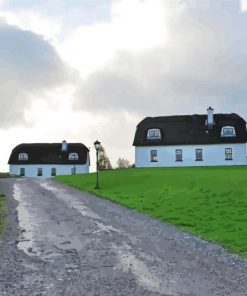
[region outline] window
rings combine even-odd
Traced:
[[[78,153],[70,153],[68,158],[70,159],[68,160],[78,160]]]
[[[151,150],[151,162],[157,162],[158,161],[158,157],[157,150]]]
[[[38,176],[42,176],[42,168],[38,168],[37,175]]]
[[[20,168],[20,176],[25,176],[25,168]]]
[[[51,171],[51,176],[56,176],[56,168],[52,168]]]
[[[236,136],[235,129],[233,126],[226,126],[222,128],[221,133],[221,137],[232,137]]]
[[[225,148],[225,160],[232,160],[232,148]]]
[[[202,155],[203,151],[202,149],[197,149],[195,150],[196,156],[196,161],[202,161],[203,159],[203,153]]]
[[[21,160],[28,160],[28,154],[26,153],[20,153],[18,159]]]
[[[182,161],[182,149],[176,149],[176,161]]]
[[[76,174],[76,167],[73,167],[71,170],[71,174],[74,175],[72,174]]]
[[[147,135],[147,139],[161,139],[161,134],[160,129],[149,129]]]

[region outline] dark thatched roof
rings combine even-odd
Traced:
[[[80,143],[68,143],[68,147],[67,151],[61,151],[62,143],[33,143],[31,144],[21,144],[17,146],[13,149],[9,159],[8,164],[85,164],[87,160],[87,156],[89,149],[84,145]],[[74,153],[72,152],[78,153],[78,160],[68,160],[69,153]],[[28,153],[28,160],[19,160],[18,157],[20,153]]]
[[[190,115],[155,117],[147,117],[137,125],[133,146],[171,145],[184,145],[207,144],[234,143],[243,143],[247,142],[246,121],[238,115],[234,113],[230,114],[214,114],[214,118],[215,124],[212,129],[208,129],[206,123],[207,115]],[[147,131],[152,128],[157,128],[161,130],[161,140],[150,140],[146,139]],[[221,130],[223,126],[235,126],[236,137],[221,137]]]

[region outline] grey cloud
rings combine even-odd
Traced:
[[[0,117],[1,119],[0,128],[5,128],[10,127],[18,123],[23,122],[23,114],[37,95],[41,96],[46,91],[67,81],[71,75],[70,71],[63,63],[52,46],[40,36],[28,31],[24,31],[16,27],[10,26],[2,22],[0,25],[0,106]]]
[[[170,36],[170,40],[161,46],[138,54],[127,52],[119,52],[113,61],[104,69],[93,74],[83,83],[78,91],[76,105],[77,107],[89,109],[95,112],[107,112],[111,110],[124,110],[144,115],[160,115],[176,113],[199,112],[205,112],[205,108],[212,104],[218,112],[236,112],[247,115],[246,99],[247,89],[247,14],[240,11],[240,1],[218,1],[206,0],[202,2],[186,0],[183,1],[167,1],[175,11],[176,5],[181,5],[180,14],[168,20],[168,29]]]

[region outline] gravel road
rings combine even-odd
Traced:
[[[7,231],[6,235],[0,239],[0,295],[30,295],[107,296],[157,295],[170,296],[212,296],[216,295],[247,296],[247,260],[242,260],[236,255],[227,254],[221,247],[180,231],[175,228],[113,203],[59,184],[52,180],[30,179],[0,179],[0,192],[6,193],[8,206]]]

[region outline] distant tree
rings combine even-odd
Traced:
[[[99,171],[112,169],[112,166],[109,159],[106,154],[105,150],[102,145],[100,145],[99,150],[99,170],[101,170]]]
[[[130,168],[131,166],[130,161],[129,161],[126,159],[120,157],[117,161],[117,168]]]

